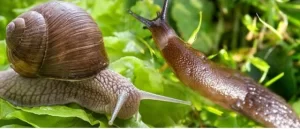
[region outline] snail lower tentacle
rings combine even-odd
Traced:
[[[168,2],[168,0],[165,0],[163,11],[158,17],[153,20],[149,20],[129,11],[130,14],[140,21],[145,24],[147,28],[151,31],[154,41],[168,64],[172,69],[178,78],[187,86],[198,92],[202,95],[225,108],[233,110],[243,114],[262,124],[267,127],[300,127],[300,120],[298,116],[288,104],[283,99],[259,84],[249,77],[246,76],[239,72],[219,65],[207,59],[204,54],[192,48],[179,38],[173,29],[168,24],[165,19]]]

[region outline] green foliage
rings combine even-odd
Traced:
[[[180,36],[186,41],[193,35],[193,47],[205,53],[214,61],[244,72],[266,85],[275,92],[287,99],[297,113],[300,114],[300,69],[300,18],[299,13],[300,2],[281,0],[239,0],[224,1],[196,0],[172,0],[169,9],[168,21]],[[190,101],[194,103],[192,107],[176,104],[147,100],[141,102],[138,116],[125,120],[116,119],[114,127],[261,127],[258,124],[241,115],[227,110],[211,102],[182,84],[168,67],[164,67],[165,61],[154,44],[149,31],[142,29],[143,25],[128,14],[126,10],[131,9],[135,12],[147,18],[154,18],[162,5],[162,0],[68,0],[85,9],[95,20],[102,32],[104,39],[106,51],[111,62],[110,68],[131,80],[137,88],[154,93]],[[0,127],[108,127],[108,120],[110,116],[94,113],[75,104],[27,108],[13,106],[0,98]],[[5,33],[6,24],[23,12],[38,4],[45,2],[45,0],[13,0],[9,1],[1,1],[0,16],[0,70],[5,70],[10,66],[6,56]],[[201,16],[201,27],[197,25]],[[197,34],[197,28],[201,28]],[[199,12],[203,13],[199,17]]]
[[[7,63],[8,64],[6,53],[6,45],[4,40],[1,41],[0,39],[0,70],[3,70],[7,68],[8,67]]]
[[[202,11],[202,18],[201,29],[197,36],[197,38],[193,44],[193,47],[198,49],[206,53],[214,49],[216,42],[218,42],[218,38],[220,38],[220,36],[218,32],[218,23],[214,23],[210,22],[212,18],[214,9],[213,3],[208,0],[203,0],[199,1],[195,0],[174,0],[173,2],[173,6],[171,10],[170,15],[174,20],[176,22],[176,26],[178,31],[178,34],[186,41],[189,39],[195,29],[198,25],[199,19],[199,11]]]

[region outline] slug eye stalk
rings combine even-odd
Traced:
[[[167,14],[168,2],[170,0],[165,0],[164,3],[162,10],[162,11],[160,14],[158,11],[157,16],[157,17],[152,20],[150,20],[139,15],[135,13],[130,10],[128,10],[128,13],[132,15],[134,17],[141,22],[146,25],[147,28],[149,28],[155,24],[161,22],[161,21],[165,22]]]

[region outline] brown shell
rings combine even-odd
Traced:
[[[80,8],[72,4],[63,2],[59,2],[55,1],[40,5],[21,15],[7,25],[7,36],[6,38],[8,50],[8,58],[11,63],[12,68],[17,72],[23,76],[30,77],[36,77],[40,76],[44,77],[60,79],[68,79],[75,80],[87,78],[94,76],[101,70],[107,67],[109,62],[106,53],[101,33],[97,25],[87,12]]]

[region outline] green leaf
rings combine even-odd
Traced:
[[[294,58],[293,60],[291,56],[289,56],[289,51],[288,49],[281,46],[277,46],[275,47],[271,47],[260,50],[255,56],[261,58],[265,59],[265,61],[270,67],[267,78],[269,80],[273,78],[282,73],[284,73],[283,77],[276,81],[267,88],[269,88],[276,93],[283,97],[287,100],[291,99],[298,92],[299,92],[297,84],[296,75],[295,67],[293,67],[294,63]],[[257,74],[260,75],[262,74]]]
[[[281,32],[279,32],[273,27],[267,23],[263,20],[257,15],[258,18],[261,23],[263,23],[263,25],[264,25],[274,33],[275,33],[277,37],[281,40],[283,39],[282,35],[279,33]]]
[[[104,37],[105,47],[107,53],[110,60],[110,61],[114,61],[121,58],[121,57],[130,56],[134,56],[141,57],[139,56],[145,53],[145,49],[144,46],[141,46],[136,39],[136,38],[132,33],[128,32],[116,32],[115,31],[114,36],[110,36]]]
[[[253,33],[257,33],[257,29],[258,30],[256,26],[256,19],[255,21],[249,16],[251,15],[246,14],[248,15],[244,15],[243,20],[242,20],[244,25],[248,28],[247,29]]]
[[[6,17],[0,15],[0,30],[4,30],[7,28],[5,28],[7,24],[7,20]],[[0,40],[4,39],[4,34],[0,34]],[[3,32],[1,31],[0,31],[1,33]]]
[[[257,57],[254,57],[250,58],[251,65],[252,64],[260,70],[263,71],[263,74],[259,81],[260,83],[264,81],[264,79],[265,79],[270,67],[265,61]]]
[[[48,115],[52,116],[68,118],[69,117],[74,117],[79,118],[84,121],[89,122],[90,125],[94,125],[99,123],[101,122],[97,120],[91,116],[92,115],[87,113],[82,109],[78,109],[65,106],[42,106],[42,107],[24,108],[18,108],[21,109],[23,111],[34,114],[39,115]],[[73,113],[70,113],[71,112]]]
[[[211,18],[212,19],[214,7],[212,2],[208,0],[196,1],[198,0],[175,0],[174,2],[173,0],[173,5],[169,14],[173,19],[176,23],[173,27],[175,28],[175,25],[178,30],[178,34],[182,37],[184,41],[187,41],[194,32],[194,31],[197,27],[199,24],[199,11],[203,12],[203,16],[201,22],[201,29],[198,34],[194,37],[197,37],[193,44],[193,47],[200,50],[205,53],[214,48],[215,42],[218,38],[218,33],[215,33],[216,30],[218,26],[215,26],[215,23],[210,22]]]
[[[265,83],[266,88],[267,87],[270,86],[270,85],[284,76],[284,72],[280,73],[280,74],[276,76],[272,79]]]
[[[0,40],[0,70],[2,70],[6,68],[7,68],[7,64],[8,64],[7,60],[6,51],[6,47],[5,40]]]
[[[18,119],[27,123],[34,127],[91,127],[94,125],[99,124],[103,124],[104,123],[100,121],[95,119],[90,113],[86,113],[83,109],[80,108],[78,109],[65,106],[45,106],[29,108],[23,107],[15,107],[7,102],[3,101],[5,100],[0,99],[0,108],[1,106],[0,121],[5,120]],[[104,122],[107,123],[106,119]]]
[[[226,115],[228,116],[220,117],[218,118],[214,124],[215,126],[223,128],[226,127],[239,127],[237,123],[237,121],[236,117],[233,117],[229,115]]]
[[[222,116],[223,112],[213,107],[209,106],[207,106],[206,109],[207,110],[210,112],[215,114],[219,116]]]
[[[200,30],[201,25],[202,21],[202,12],[199,12],[199,22],[197,28],[195,29],[187,42],[189,44],[193,44],[197,37],[197,35]]]
[[[236,63],[233,59],[231,55],[231,54],[228,53],[225,49],[221,49],[219,52],[219,55],[218,55],[220,58],[220,63],[224,64],[228,67],[233,68],[231,69],[236,69]]]
[[[300,99],[298,99],[294,104],[293,102],[292,106],[295,111],[298,115],[299,117],[300,115]]]
[[[24,126],[16,124],[9,124],[11,125],[7,125],[0,127],[3,128],[29,128],[29,126]]]
[[[141,118],[140,114],[138,113],[137,115],[132,118],[131,118],[127,120],[119,120],[119,119],[114,122],[118,125],[118,127],[133,128],[149,128],[149,126],[144,123]]]

